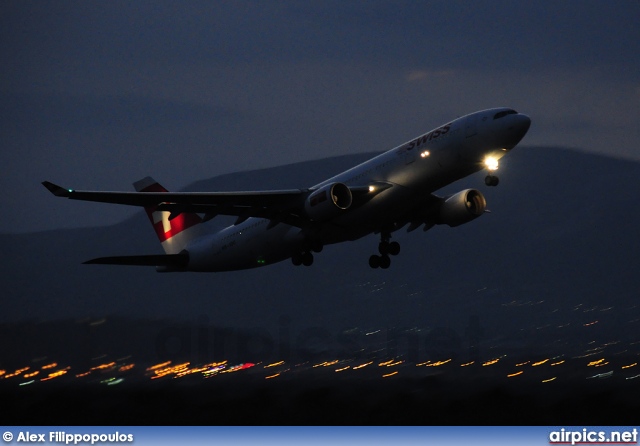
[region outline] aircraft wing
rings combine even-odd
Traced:
[[[204,213],[206,221],[218,215],[238,216],[238,223],[252,217],[265,218],[299,227],[306,225],[310,221],[303,215],[304,202],[310,191],[301,189],[276,190],[268,191],[220,192],[127,192],[89,191],[66,189],[45,180],[42,184],[55,196],[78,200],[146,207],[157,207],[157,210],[171,212],[170,219],[184,212],[197,213]],[[368,186],[350,188],[354,196],[361,196],[369,192]]]

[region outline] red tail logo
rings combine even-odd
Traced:
[[[170,213],[165,211],[158,211],[156,206],[144,208],[148,217],[153,226],[156,233],[160,241],[164,242],[189,228],[202,222],[202,218],[196,214],[190,213],[182,213],[169,220]],[[164,187],[148,177],[135,183],[136,190],[140,192],[168,192]]]

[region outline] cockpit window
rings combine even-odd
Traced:
[[[505,110],[495,114],[493,118],[494,120],[499,119],[510,114],[516,114],[518,113],[514,110]]]

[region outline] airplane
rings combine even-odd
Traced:
[[[158,272],[220,272],[261,267],[288,259],[295,265],[310,266],[324,246],[359,239],[370,234],[379,234],[378,254],[370,255],[369,267],[387,269],[400,250],[399,242],[391,241],[392,233],[406,226],[409,232],[421,227],[425,231],[436,225],[458,226],[469,222],[488,212],[486,199],[478,189],[466,189],[452,195],[441,197],[434,194],[438,189],[479,171],[487,169],[486,186],[497,186],[499,181],[495,174],[501,158],[517,145],[528,131],[531,121],[529,117],[510,108],[491,108],[457,118],[314,186],[304,189],[255,191],[247,192],[169,192],[149,176],[134,183],[135,192],[84,191],[64,188],[47,181],[42,183],[53,195],[70,199],[138,206],[144,208],[166,254],[105,257],[88,260],[85,264],[106,264],[155,266]],[[219,215],[236,216],[235,223],[217,232],[208,231],[205,223]]]

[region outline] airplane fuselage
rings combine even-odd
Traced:
[[[308,249],[305,245],[312,243],[319,246],[357,239],[374,232],[386,231],[390,233],[411,222],[423,207],[429,206],[431,194],[441,188],[464,177],[487,168],[486,159],[492,159],[496,162],[512,149],[523,137],[530,125],[529,118],[512,110],[500,108],[481,111],[453,120],[310,188],[311,192],[337,182],[352,187],[366,186],[383,189],[365,203],[315,227],[303,229],[283,223],[272,225],[269,219],[249,218],[244,222],[230,226],[215,234],[199,236],[184,247],[189,254],[189,271],[226,271],[264,266],[290,258],[294,253]]]

